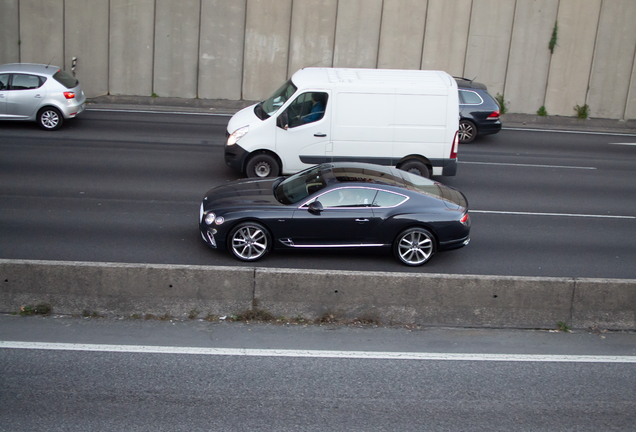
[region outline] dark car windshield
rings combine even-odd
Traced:
[[[328,166],[320,165],[300,172],[287,178],[283,181],[275,188],[274,192],[277,200],[284,204],[293,204],[302,200],[317,191],[321,190],[330,182],[331,174],[331,170]]]
[[[384,184],[404,187],[403,179],[395,176],[389,168],[365,166],[361,165],[340,166],[328,163],[307,169],[287,178],[276,187],[274,192],[277,200],[284,204],[293,204],[298,202],[319,191],[329,185],[336,183],[343,183],[350,182]]]
[[[76,87],[78,83],[78,80],[74,77],[67,73],[61,70],[58,70],[53,76],[54,79],[66,87],[70,89]]]
[[[270,117],[278,111],[292,95],[296,92],[297,88],[290,79],[271,95],[269,98],[257,105],[255,112],[257,116],[263,120]]]

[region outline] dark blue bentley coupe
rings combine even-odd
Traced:
[[[425,263],[438,251],[462,247],[469,243],[470,222],[467,198],[458,190],[420,176],[394,168],[369,164],[344,162],[322,164],[287,177],[238,180],[207,191],[200,207],[199,226],[203,240],[213,248],[230,250],[239,260],[252,261],[260,259],[273,249],[338,248],[391,248],[397,259],[408,266],[417,266]]]

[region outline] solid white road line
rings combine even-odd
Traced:
[[[548,213],[526,212],[500,211],[474,210],[469,210],[469,213],[501,214],[512,215],[519,215],[542,216],[549,216],[572,217],[597,218],[631,219],[636,219],[636,216],[607,215],[598,215],[578,214],[556,213]]]
[[[460,159],[459,163],[466,164],[492,165],[506,166],[529,167],[549,168],[572,169],[592,170],[596,170],[598,168],[592,167],[588,167],[566,166],[542,165],[527,164],[505,163],[476,162],[462,161]]]
[[[558,130],[544,129],[525,128],[507,127],[502,127],[503,130],[526,131],[537,132],[546,132],[563,133],[576,134],[599,135],[624,136],[636,136],[636,134],[624,133],[603,132],[581,131]]]
[[[230,117],[234,114],[215,113],[199,112],[189,112],[167,111],[161,111],[139,110],[131,110],[111,109],[91,108],[87,108],[86,111],[107,112],[137,113],[162,114],[171,114],[190,115],[213,116],[225,116]]]
[[[13,349],[52,350],[127,353],[158,354],[183,354],[225,356],[282,357],[330,358],[393,360],[485,361],[526,362],[562,362],[585,363],[636,363],[636,356],[609,356],[575,355],[512,354],[472,354],[438,353],[396,352],[351,351],[307,350],[209,348],[154,346],[84,344],[62,343],[25,342],[0,341],[0,348]]]

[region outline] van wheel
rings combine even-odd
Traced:
[[[410,159],[412,160],[408,160],[399,166],[399,169],[427,178],[430,178],[430,172],[427,166],[422,162],[418,160]]]
[[[37,117],[37,121],[39,125],[42,129],[51,131],[59,129],[61,127],[64,120],[59,110],[50,106],[39,111]]]
[[[266,154],[258,154],[251,157],[247,162],[246,171],[247,176],[251,178],[257,178],[276,177],[279,175],[280,169],[278,162],[273,156]]]
[[[475,138],[477,134],[477,129],[474,123],[470,121],[466,120],[461,120],[459,124],[459,143],[468,143],[472,142]]]

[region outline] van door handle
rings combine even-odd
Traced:
[[[314,136],[317,137],[325,137],[328,136],[324,133],[315,133]]]

